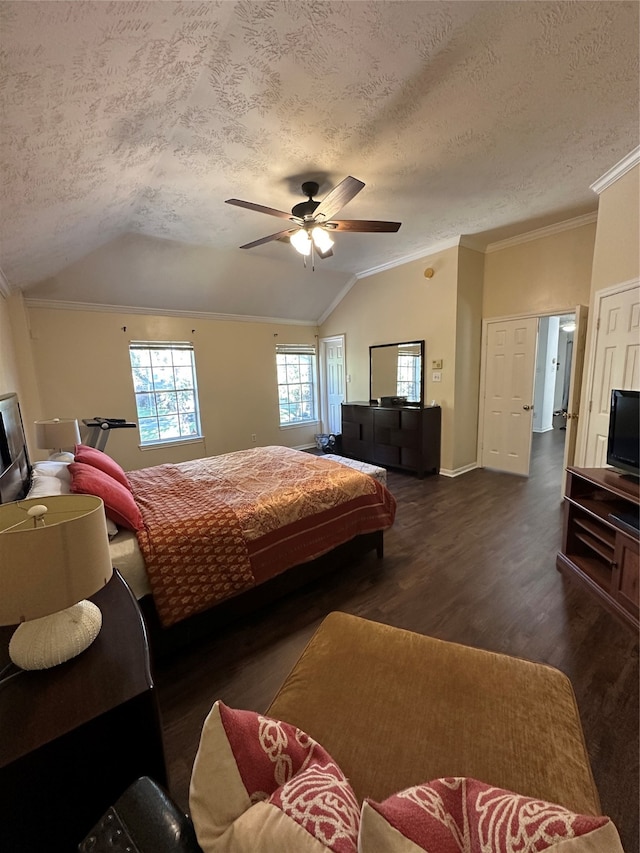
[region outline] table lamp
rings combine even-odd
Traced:
[[[100,590],[113,576],[103,501],[96,496],[72,494],[30,499],[0,505],[0,626],[21,623],[10,639],[9,656],[15,665],[28,670],[47,669],[78,655],[90,645],[99,633],[102,623],[102,614],[96,605],[84,599]]]
[[[81,440],[78,423],[77,419],[65,419],[55,418],[55,419],[35,421],[36,433],[36,444],[39,449],[44,449],[53,450],[60,453],[66,448],[73,451],[76,444],[80,444]]]

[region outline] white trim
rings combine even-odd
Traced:
[[[486,240],[476,235],[461,235],[459,243],[460,246],[466,248],[483,253],[486,251]]]
[[[334,299],[329,306],[317,320],[316,325],[320,326],[330,315],[345,297],[350,290],[358,281],[358,276],[356,275],[351,278],[344,287]]]
[[[450,478],[454,478],[462,475],[466,473],[479,467],[478,462],[473,462],[459,468],[453,469],[444,469],[440,468],[439,475]]]
[[[138,315],[181,317],[206,320],[259,323],[277,325],[296,325],[314,327],[318,326],[316,321],[309,321],[241,315],[221,314],[209,312],[185,311],[181,310],[153,308],[61,301],[54,301],[43,299],[31,298],[25,300],[25,304],[30,308],[77,311],[89,311],[105,313],[133,314]]]
[[[203,435],[199,435],[189,438],[183,437],[179,439],[172,440],[158,441],[152,443],[142,444],[138,444],[138,449],[141,451],[156,450],[160,448],[173,447],[198,443],[204,443],[205,439]]]
[[[520,244],[536,240],[597,222],[597,212],[593,212],[547,226],[528,232],[488,244],[485,250],[487,254]]]
[[[318,368],[319,382],[320,420],[322,430],[328,422],[328,396],[326,374],[326,344],[335,341],[341,341],[343,353],[343,385],[344,391],[342,403],[346,401],[346,337],[345,333],[339,333],[323,337],[318,340]]]
[[[309,427],[315,427],[322,426],[321,421],[317,419],[287,424],[280,424],[278,429],[286,431],[286,430],[299,429]]]
[[[0,268],[0,296],[6,299],[10,296],[11,290],[9,283],[3,271]]]
[[[640,278],[635,278],[600,289],[595,292],[589,310],[589,318],[587,330],[588,338],[585,350],[585,362],[586,372],[583,378],[582,391],[579,414],[585,413],[586,417],[579,419],[574,458],[574,465],[583,466],[586,454],[589,422],[589,412],[588,408],[593,398],[595,360],[598,334],[598,327],[602,309],[602,301],[609,296],[640,286]]]
[[[640,146],[638,146],[592,184],[589,188],[599,195],[603,190],[608,188],[627,172],[640,163]]]
[[[356,275],[357,279],[368,277],[375,274],[410,262],[416,260],[426,258],[445,250],[459,246],[461,243],[461,236],[459,235],[429,247],[418,250],[408,255],[402,257],[358,273]]]

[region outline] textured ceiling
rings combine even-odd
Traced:
[[[388,2],[291,0],[287,2],[4,2],[0,3],[2,208],[0,267],[10,286],[42,298],[309,320],[317,320],[355,275],[423,253],[463,234],[494,240],[597,209],[597,198],[588,186],[638,145],[638,2]],[[319,199],[349,173],[367,185],[339,214],[344,218],[401,220],[398,234],[337,234],[334,258],[318,261],[313,274],[289,245],[276,242],[245,251],[238,246],[287,227],[281,219],[223,204],[231,196],[287,211],[303,198],[299,185],[308,178],[320,182]]]

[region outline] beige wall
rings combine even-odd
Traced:
[[[590,318],[595,316],[597,291],[640,278],[640,165],[636,165],[603,191],[599,198],[599,208],[592,269],[590,311]],[[589,368],[595,357],[595,336],[591,328],[587,338],[576,444],[576,464],[583,465],[585,461],[587,435],[591,372]]]
[[[0,295],[0,395],[12,392],[19,393],[20,388],[14,339],[11,326],[9,299]]]
[[[321,337],[344,333],[346,337],[346,371],[353,379],[347,387],[347,401],[369,400],[369,345],[422,339],[426,341],[425,387],[425,403],[435,400],[442,406],[442,434],[441,467],[447,471],[472,463],[476,459],[475,436],[477,420],[477,386],[472,400],[466,408],[459,400],[461,417],[456,416],[456,384],[464,370],[458,366],[456,329],[459,323],[463,338],[473,323],[471,316],[476,313],[474,329],[462,343],[470,387],[479,380],[479,342],[481,330],[482,255],[455,247],[359,280],[321,327]],[[443,359],[442,382],[433,382],[431,364],[432,359]],[[462,286],[464,297],[459,305],[459,255],[465,257],[461,268],[470,281]],[[433,279],[424,278],[426,266],[434,268]],[[478,344],[474,362],[472,354],[473,344]]]
[[[175,462],[251,447],[253,432],[257,435],[256,445],[280,444],[293,447],[311,445],[318,426],[283,429],[279,427],[275,358],[275,343],[311,343],[315,341],[316,327],[180,318],[161,316],[47,309],[34,307],[29,310],[34,362],[41,402],[41,416],[89,418],[94,416],[121,417],[136,421],[136,413],[127,345],[132,340],[177,340],[194,342],[204,441],[141,451],[138,446],[138,430],[129,429],[111,432],[106,449],[127,470],[168,462]]]
[[[599,201],[599,213],[595,241],[591,287],[592,292],[640,277],[640,249],[639,245],[640,225],[640,164],[619,178],[614,184],[602,191]]]
[[[455,376],[453,470],[459,469],[475,462],[477,453],[477,435],[479,404],[480,362],[482,326],[483,278],[484,256],[480,253],[461,246],[459,254],[458,294],[455,329],[456,351]]]
[[[487,253],[485,257],[483,303],[483,319],[526,314],[562,313],[580,304],[588,305],[596,228],[596,222]]]

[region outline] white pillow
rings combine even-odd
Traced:
[[[26,497],[29,499],[65,494],[71,494],[70,483],[61,478],[42,473],[34,470],[31,487]]]
[[[35,462],[32,466],[32,474],[35,480],[41,476],[48,476],[55,477],[68,484],[71,482],[71,475],[69,469],[69,463],[64,461],[55,461],[49,460],[47,461]]]
[[[71,494],[71,477],[68,467],[69,463],[53,461],[37,462],[32,466],[32,483],[26,498],[40,498],[63,494]],[[118,534],[118,527],[111,519],[106,518],[107,531],[110,540]]]

